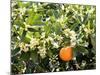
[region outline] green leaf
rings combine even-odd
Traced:
[[[29,51],[27,52],[23,52],[22,50],[20,58],[22,59],[20,60],[28,61],[30,57],[30,52]]]
[[[31,52],[30,58],[31,57],[33,62],[36,63],[38,62],[38,55],[36,51],[36,50],[32,51]]]
[[[37,39],[38,38],[41,36],[39,32],[35,32],[34,35]]]
[[[47,50],[47,55],[51,58],[52,58],[53,54],[51,50]]]
[[[73,48],[74,54],[75,56],[77,52],[79,52],[87,54],[88,52],[88,51],[85,47],[81,46],[75,46],[77,47]]]
[[[29,25],[40,25],[44,24],[42,21],[42,16],[39,14],[33,13],[28,17],[27,22]]]
[[[30,42],[31,38],[27,37],[25,37],[23,41],[23,42],[28,43]]]
[[[96,49],[96,36],[90,35],[91,43],[92,44],[94,49]]]
[[[21,41],[24,41],[27,31],[23,30],[22,36],[21,37]]]
[[[47,25],[43,27],[45,28],[44,29],[46,33],[46,36],[48,36],[48,35],[51,31],[51,25]]]
[[[33,32],[37,32],[39,31],[34,28],[28,28],[28,31]]]
[[[87,13],[84,17],[84,19],[82,23],[85,24],[87,24],[89,16]]]
[[[14,22],[15,25],[20,27],[25,28],[25,25],[24,25],[22,20],[16,19]]]
[[[59,14],[57,10],[53,10],[54,15],[57,19],[59,16]]]
[[[40,67],[42,66],[37,65],[36,68],[36,69],[38,73],[43,72],[45,72],[44,68]]]
[[[15,48],[15,49],[11,51],[11,55],[13,56],[17,54],[20,50],[20,48],[19,47]]]

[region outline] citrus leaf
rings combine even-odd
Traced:
[[[14,56],[20,51],[20,48],[18,47],[16,48],[14,50],[13,49],[11,53],[13,57]]]

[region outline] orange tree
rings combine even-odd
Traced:
[[[12,1],[11,6],[11,72],[15,74],[30,73],[50,72],[66,71],[77,70],[95,69],[96,67],[96,41],[96,7],[92,5],[81,5],[63,4],[51,3],[31,2]],[[68,52],[66,48],[70,46],[71,48],[68,54]],[[63,60],[63,56],[65,60],[69,59],[71,60],[65,61]],[[74,54],[71,57],[70,53]],[[68,55],[68,59],[67,57]]]

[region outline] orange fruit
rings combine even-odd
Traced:
[[[68,46],[69,47],[62,48],[59,53],[59,55],[60,59],[64,61],[68,61],[72,60],[73,56],[73,52],[72,48]]]

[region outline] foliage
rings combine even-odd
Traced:
[[[82,5],[62,4],[52,3],[30,2],[12,1],[12,5],[11,6],[12,10],[11,17],[11,72],[15,74],[31,73],[50,72],[67,71],[76,70],[80,70],[95,69],[96,67],[96,7],[92,5]],[[73,53],[74,55],[73,60],[69,61],[70,62],[65,62],[60,59],[58,53],[59,55],[59,50],[64,47],[69,46],[73,47]]]

